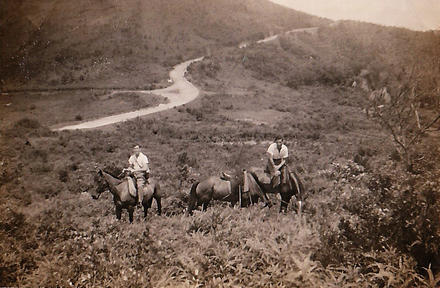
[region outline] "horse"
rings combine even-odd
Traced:
[[[225,174],[221,177],[217,176],[210,176],[201,181],[194,182],[191,188],[189,196],[188,214],[192,215],[193,210],[202,204],[202,210],[205,212],[211,200],[217,200],[230,202],[231,206],[235,206],[239,201],[241,208],[257,202],[258,198],[262,198],[269,206],[270,204],[268,198],[259,187],[252,175],[248,173],[244,173],[242,177],[238,175],[232,176]]]
[[[98,168],[97,174],[95,177],[95,183],[97,184],[97,188],[92,196],[94,199],[98,199],[102,192],[108,190],[112,193],[116,211],[116,217],[119,221],[121,218],[122,209],[127,209],[129,214],[129,222],[133,223],[133,213],[137,203],[137,198],[129,193],[130,184],[133,188],[136,181],[131,177],[126,177],[122,179],[117,178]],[[158,182],[153,179],[149,179],[149,183],[145,183],[145,188],[142,192],[144,196],[143,198],[142,205],[144,209],[144,218],[147,218],[148,209],[151,208],[153,197],[156,201],[158,215],[161,215],[161,201],[160,186]]]
[[[273,187],[272,183],[265,173],[262,169],[256,168],[250,168],[250,174],[252,175],[263,192],[269,194],[280,194],[281,198],[280,208],[279,212],[287,212],[288,205],[293,195],[297,198],[299,207],[298,208],[301,212],[301,206],[302,200],[304,193],[304,187],[300,179],[295,171],[291,170],[286,166],[281,169],[285,169],[284,175],[285,179],[281,179],[280,184],[275,187]]]

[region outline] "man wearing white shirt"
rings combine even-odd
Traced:
[[[268,162],[266,167],[266,171],[271,175],[272,184],[274,188],[279,185],[282,177],[280,177],[282,172],[286,172],[282,168],[287,164],[288,158],[288,148],[282,143],[284,142],[282,137],[276,137],[274,142],[269,146],[267,150]]]
[[[130,157],[128,161],[129,165],[128,171],[129,169],[133,174],[136,179],[138,194],[138,200],[140,205],[142,205],[143,195],[143,191],[145,184],[148,180],[150,171],[149,166],[149,161],[146,155],[142,153],[140,148],[137,144],[133,149],[133,153]]]

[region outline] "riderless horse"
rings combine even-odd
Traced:
[[[203,212],[205,211],[212,200],[217,200],[230,202],[233,207],[239,202],[241,208],[257,202],[259,198],[263,199],[269,207],[270,205],[268,198],[263,192],[251,174],[244,171],[243,172],[233,176],[223,173],[222,176],[211,176],[201,181],[194,182],[190,190],[188,212],[191,216],[193,210],[198,206],[202,205]]]

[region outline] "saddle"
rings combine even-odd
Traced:
[[[131,196],[136,197],[137,197],[137,188],[136,181],[130,176],[128,176],[125,178],[127,182],[128,191]]]

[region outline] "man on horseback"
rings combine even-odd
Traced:
[[[139,204],[142,205],[143,196],[142,192],[144,188],[146,183],[148,183],[149,175],[150,174],[149,163],[147,156],[142,153],[140,148],[137,144],[133,149],[133,153],[130,157],[128,161],[129,162],[129,166],[128,170],[132,172],[136,180],[137,185],[138,197]]]
[[[266,173],[270,174],[272,186],[274,188],[278,186],[286,177],[286,173],[288,173],[287,168],[288,154],[288,150],[287,146],[282,143],[284,142],[283,137],[277,136],[272,144],[268,147],[267,151],[268,161],[265,171]]]

